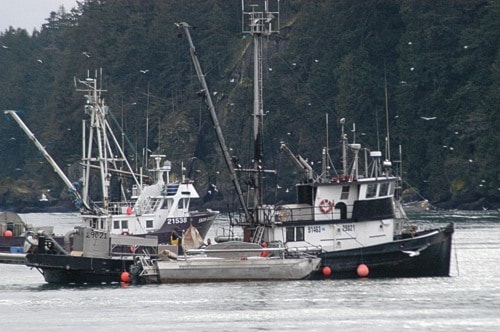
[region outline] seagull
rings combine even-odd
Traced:
[[[317,59],[314,60],[315,63],[319,63],[319,60]]]
[[[411,66],[410,71],[414,71],[414,69],[416,68],[412,67]]]
[[[148,70],[150,69],[144,69],[146,70],[140,70],[141,73],[145,74],[150,71]]]
[[[427,121],[432,120],[434,120],[438,118],[436,117],[422,117],[424,116],[420,117],[422,119]]]
[[[37,62],[42,63],[44,62],[40,59],[37,59]]]
[[[3,44],[2,43],[2,48],[6,49],[10,48],[9,47]]]
[[[409,257],[415,257],[420,255],[420,252],[426,249],[431,245],[427,244],[422,247],[414,251],[407,250],[409,251],[402,250],[402,252],[409,255]]]
[[[88,58],[90,58],[90,54],[89,53],[84,51],[84,52],[81,53],[86,56]]]

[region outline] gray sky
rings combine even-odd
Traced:
[[[76,0],[0,0],[0,32],[4,32],[11,26],[15,28],[25,28],[30,35],[35,28],[40,31],[42,24],[46,23],[46,18],[50,17],[50,12],[58,10],[61,5],[65,6],[65,10],[69,12],[72,8],[76,7]]]

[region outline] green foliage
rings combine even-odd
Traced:
[[[339,119],[344,116],[349,124],[356,123],[356,140],[374,150],[385,149],[386,106],[385,87],[388,93],[388,111],[393,153],[399,144],[403,147],[403,169],[405,178],[432,201],[448,200],[450,196],[485,197],[491,202],[499,202],[499,82],[498,38],[500,3],[492,0],[453,1],[402,0],[323,1],[289,0],[281,3],[281,33],[270,38],[264,49],[264,84],[266,167],[280,170],[278,177],[266,178],[270,185],[291,186],[301,175],[279,152],[280,141],[286,141],[293,150],[311,161],[318,161],[326,139],[325,116],[329,119],[329,142],[333,159],[338,162]],[[122,124],[133,146],[126,154],[139,157],[147,139],[149,149],[166,154],[179,168],[181,161],[190,168],[201,190],[210,183],[217,180],[220,188],[230,189],[214,132],[203,101],[195,94],[201,88],[189,55],[187,42],[173,24],[184,21],[195,27],[192,34],[201,63],[214,98],[222,127],[232,153],[248,167],[252,157],[252,47],[250,38],[242,39],[240,2],[220,0],[154,0],[148,1],[86,0],[70,11],[52,12],[41,30],[29,35],[26,31],[10,29],[0,34],[0,59],[0,109],[24,109],[22,117],[41,142],[48,145],[50,153],[61,166],[72,165],[79,160],[83,96],[72,86],[73,76],[84,80],[88,70],[103,68],[107,102],[118,123]],[[56,176],[13,122],[0,121],[0,178],[37,182],[55,192],[64,192]],[[437,117],[428,122],[421,117]],[[150,124],[146,133],[146,116]]]

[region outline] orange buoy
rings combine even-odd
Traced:
[[[323,266],[322,272],[325,277],[329,277],[331,274],[331,268],[329,266],[325,266],[324,268]]]
[[[126,283],[130,282],[130,274],[127,272],[122,272],[120,277],[121,281]]]
[[[11,237],[13,236],[13,232],[11,230],[7,230],[4,232],[4,236],[7,237]]]
[[[359,264],[357,268],[357,272],[358,276],[364,278],[362,277],[367,277],[369,274],[369,268],[364,264]]]
[[[131,215],[133,211],[132,207],[128,207],[126,211],[127,215]]]

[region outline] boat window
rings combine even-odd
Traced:
[[[98,224],[97,219],[92,219],[90,223],[90,227],[96,229],[98,228]]]
[[[118,220],[114,220],[113,223],[113,228],[116,229],[120,229],[120,221]]]
[[[389,187],[389,193],[392,197],[394,195],[395,187],[393,183],[391,183]]]
[[[304,227],[287,227],[286,230],[286,240],[287,242],[304,241]]]
[[[297,227],[296,230],[296,241],[304,241],[304,227]]]
[[[182,198],[184,199],[180,199],[178,205],[178,209],[187,209],[189,205],[189,199],[187,198]]]
[[[389,187],[389,183],[385,182],[387,183],[381,183],[380,186],[379,191],[379,195],[380,197],[385,196],[387,196]]]
[[[376,196],[376,194],[377,184],[369,184],[367,185],[366,198],[372,198]]]
[[[102,218],[100,221],[100,229],[104,229],[105,228],[104,225],[104,221]]]
[[[349,197],[349,190],[350,186],[344,186],[342,187],[341,200],[347,200]]]
[[[169,209],[169,208],[171,205],[172,199],[165,199],[163,202],[162,209]]]
[[[146,228],[152,228],[153,226],[153,220],[146,220]]]
[[[128,229],[128,221],[126,220],[122,220],[121,223],[122,229]]]

